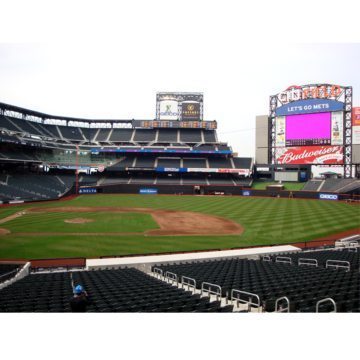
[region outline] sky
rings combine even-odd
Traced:
[[[53,9],[43,2],[43,11],[29,22],[25,11],[11,28],[2,23],[5,32],[0,32],[0,101],[54,115],[88,118],[134,119],[154,119],[156,92],[165,91],[204,92],[204,120],[218,120],[218,137],[220,141],[228,142],[240,156],[255,156],[255,116],[268,113],[269,96],[282,91],[289,86],[316,83],[329,83],[354,86],[354,105],[360,105],[360,42],[344,43],[337,34],[342,27],[338,21],[334,27],[330,21],[314,22],[312,26],[296,25],[282,9],[286,2],[278,1],[278,17],[257,12],[256,6],[245,9],[257,16],[250,22],[241,8],[232,1],[224,1],[224,7],[215,1],[193,2],[185,0],[181,5],[164,1],[154,1],[151,5],[146,1],[121,2],[122,6],[115,9],[112,1],[104,1],[109,7],[104,6],[99,12],[92,2],[75,2],[68,13],[65,6]],[[84,14],[78,23],[75,15],[78,10]],[[301,17],[302,6],[294,14]],[[16,6],[9,2],[11,9],[15,10]],[[282,17],[283,25],[277,24]],[[343,36],[352,40],[345,32]],[[324,5],[332,3],[319,1]]]

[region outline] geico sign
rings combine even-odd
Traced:
[[[327,200],[338,200],[338,195],[332,194],[320,194],[319,197],[320,199]]]
[[[282,92],[278,94],[278,98],[283,104],[294,101],[318,98],[329,99],[331,98],[336,99],[342,94],[343,88],[338,85],[308,85],[300,86],[292,85]]]

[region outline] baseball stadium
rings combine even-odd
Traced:
[[[353,106],[353,87],[332,84],[292,85],[263,101],[269,103],[269,113],[256,116],[255,158],[240,156],[218,133],[218,120],[204,120],[204,94],[194,92],[160,92],[156,94],[156,108],[153,119],[130,119],[120,120],[62,117],[0,102],[0,312],[75,312],[69,298],[86,294],[86,306],[78,311],[95,312],[224,312],[231,313],[266,312],[293,313],[332,312],[351,313],[360,311],[360,107]]]

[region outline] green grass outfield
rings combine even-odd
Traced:
[[[115,232],[130,233],[143,232],[147,230],[160,228],[153,219],[150,214],[128,213],[87,212],[77,213],[66,213],[60,212],[58,213],[35,213],[27,214],[21,217],[14,219],[0,227],[8,229],[14,234],[23,233],[44,233],[48,232],[59,233],[108,233]],[[80,224],[72,223],[65,223],[65,220],[77,219],[78,218],[85,218],[93,222]]]
[[[282,185],[284,185],[284,189],[286,190],[293,191],[298,191],[302,190],[305,184],[305,182],[282,182]],[[256,181],[254,181],[251,188],[257,190],[265,190],[267,186],[272,185],[279,185],[279,182]]]
[[[121,224],[122,231],[139,232],[156,227],[151,218],[144,214],[129,213],[125,214],[102,213],[68,213],[28,214],[0,225],[0,228],[10,229],[12,233],[0,236],[0,258],[23,258],[96,257],[101,256],[169,252],[241,247],[306,241],[359,227],[360,221],[359,207],[335,201],[241,197],[134,195],[83,195],[71,200],[6,207],[0,208],[0,219],[26,208],[77,206],[136,207],[199,212],[225,217],[241,224],[245,230],[242,235],[208,236],[160,236],[130,235],[74,236],[65,232],[76,232],[65,230],[63,218],[95,216],[96,222],[76,226],[88,226],[87,230],[77,230],[81,232],[89,232],[89,227],[95,232],[116,232]],[[56,235],[22,235],[23,232],[60,232]]]

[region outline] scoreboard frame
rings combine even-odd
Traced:
[[[275,95],[270,96],[269,107],[269,115],[268,119],[269,125],[269,129],[268,133],[269,141],[268,162],[272,164],[277,164],[277,159],[276,154],[277,150],[276,139],[276,120],[278,112],[289,111],[300,108],[296,105],[301,105],[304,110],[307,103],[313,104],[324,99],[329,104],[341,104],[343,113],[343,156],[344,178],[351,178],[352,166],[352,114],[353,92],[351,86],[343,86],[331,84],[311,84],[299,86],[293,85],[289,87],[284,91]],[[322,112],[322,110],[317,111],[313,111],[309,109],[308,113]],[[336,111],[335,109],[329,111]]]

